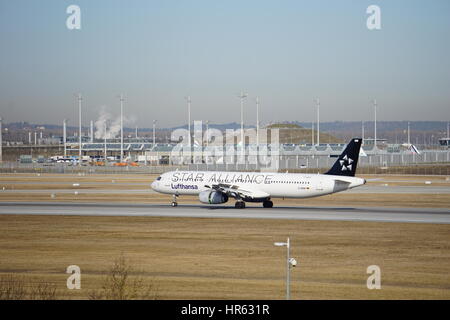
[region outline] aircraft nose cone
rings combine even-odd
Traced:
[[[156,189],[157,187],[157,182],[155,181],[151,183],[151,187],[152,189]]]

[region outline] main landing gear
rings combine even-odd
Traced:
[[[235,204],[235,208],[241,209],[245,208],[245,202],[241,200],[237,200]],[[264,202],[263,200],[263,207],[266,208],[272,208],[273,206],[273,202],[269,200],[265,200]]]
[[[238,200],[235,204],[235,208],[241,209],[245,208],[245,202],[241,200]]]
[[[263,203],[263,207],[266,208],[272,208],[273,206],[273,202],[269,200],[265,200]]]
[[[176,207],[178,205],[177,200],[177,196],[175,193],[173,196],[173,202],[171,204],[172,207]]]

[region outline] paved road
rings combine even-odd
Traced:
[[[278,207],[274,208],[248,207],[244,209],[236,209],[232,206],[190,205],[180,205],[174,208],[167,205],[139,204],[101,204],[79,203],[45,202],[2,202],[0,206],[0,214],[62,215],[103,216],[143,216],[166,217],[241,218],[280,219],[305,220],[350,221],[386,222],[429,223],[450,224],[450,209],[404,208],[356,207]]]

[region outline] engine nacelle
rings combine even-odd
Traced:
[[[228,200],[228,195],[219,191],[211,190],[206,190],[199,193],[199,198],[200,202],[208,204],[219,204],[226,203]]]

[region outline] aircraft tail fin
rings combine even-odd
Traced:
[[[363,139],[357,138],[353,138],[348,144],[345,149],[342,153],[329,171],[325,173],[329,175],[348,176],[355,176],[362,140]]]

